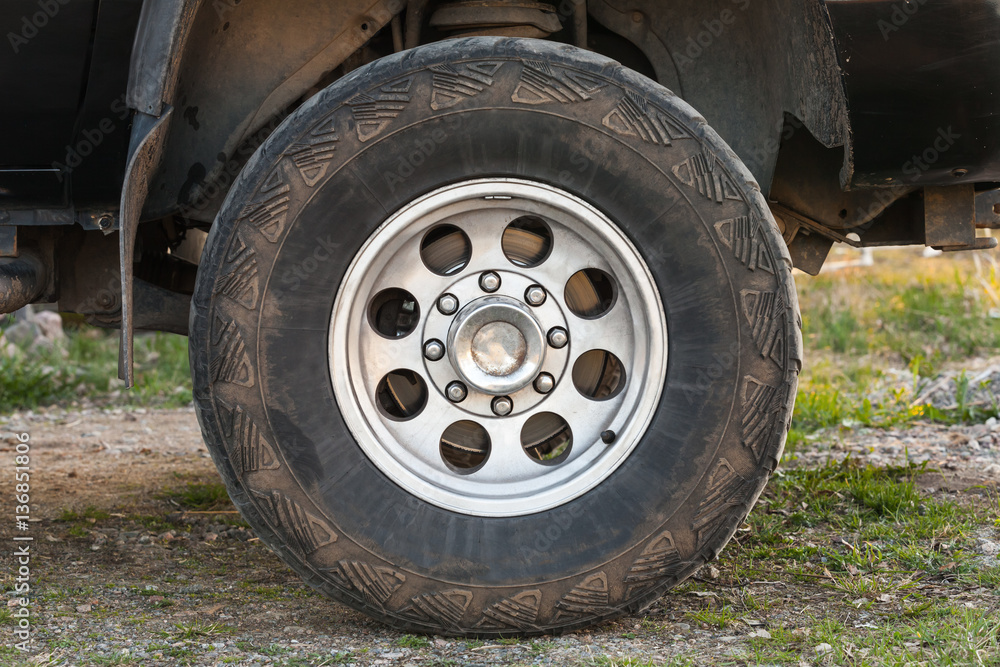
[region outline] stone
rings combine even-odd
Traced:
[[[815,652],[817,656],[824,656],[830,653],[832,653],[833,649],[832,645],[824,642],[819,644],[815,648]]]
[[[43,311],[34,315],[34,321],[43,337],[52,341],[58,341],[65,338],[62,319],[58,313],[50,311]]]
[[[21,348],[25,348],[32,344],[41,334],[40,328],[33,321],[23,320],[17,322],[9,327],[4,332],[5,336],[8,341]]]

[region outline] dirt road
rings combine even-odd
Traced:
[[[865,664],[881,664],[857,635],[873,636],[893,626],[911,606],[913,591],[950,609],[998,609],[997,588],[974,573],[996,570],[996,486],[1000,478],[1000,430],[995,423],[961,427],[924,426],[898,432],[849,433],[840,438],[819,438],[787,465],[814,467],[847,454],[885,466],[903,459],[927,460],[942,472],[923,475],[915,484],[925,502],[971,503],[984,521],[962,544],[975,546],[961,577],[927,568],[907,586],[852,591],[838,585],[833,562],[806,559],[799,570],[750,574],[745,568],[753,538],[745,528],[720,561],[640,615],[560,638],[488,643],[443,638],[402,636],[312,592],[245,528],[220,491],[192,409],[171,411],[53,411],[0,418],[0,460],[12,472],[18,433],[30,434],[31,504],[29,531],[17,532],[6,517],[0,531],[8,555],[15,535],[32,537],[30,566],[32,639],[27,656],[13,648],[17,623],[16,562],[5,554],[1,576],[7,600],[1,664],[58,664],[417,665],[540,664],[566,665],[727,664],[852,662],[847,656],[870,656]],[[804,545],[861,544],[857,535],[827,534],[820,525],[797,537]],[[756,512],[784,521],[776,500],[766,498]],[[823,628],[833,622],[850,634],[839,642],[827,638]],[[5,472],[4,507],[11,507],[12,474]],[[935,548],[954,548],[945,529]],[[915,639],[900,650],[925,651]]]

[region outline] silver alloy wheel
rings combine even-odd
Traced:
[[[547,184],[511,179],[483,179],[446,186],[407,205],[378,228],[349,266],[334,305],[330,330],[329,364],[335,395],[348,425],[366,455],[397,484],[421,499],[455,512],[483,516],[515,516],[538,512],[566,503],[598,485],[628,457],[645,431],[659,402],[667,368],[667,335],[664,311],[653,278],[634,246],[606,216],[577,197]],[[444,342],[447,352],[434,361],[424,351],[430,341]],[[458,308],[446,315],[438,305],[443,294],[457,298]],[[526,293],[539,285],[547,296],[538,306],[527,302]],[[460,403],[449,399],[449,388],[459,383],[468,391]],[[553,346],[553,330],[567,336],[568,344]]]

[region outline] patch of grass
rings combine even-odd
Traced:
[[[70,527],[67,531],[69,535],[73,537],[82,539],[87,537],[89,533],[87,529],[81,525],[75,525]]]
[[[947,260],[922,258],[911,250],[881,251],[877,267],[842,271],[797,281],[805,340],[809,348],[856,356],[873,353],[898,355],[905,364],[919,358],[921,373],[932,373],[939,364],[975,356],[980,351],[1000,348],[1000,329],[988,314],[1000,286],[996,269],[976,265],[967,259]]]
[[[832,573],[824,583],[854,598],[873,597],[906,588],[917,572],[938,576],[965,576],[974,561],[969,542],[983,519],[972,507],[949,500],[921,496],[914,479],[929,471],[925,464],[883,468],[860,466],[850,459],[817,468],[784,470],[774,476],[759,507],[747,518],[747,535],[730,551],[733,571],[745,578],[760,578],[760,574],[782,569],[804,581],[815,580],[817,570]],[[834,539],[811,537],[814,533],[835,535]],[[991,574],[984,574],[984,582],[991,579]],[[742,601],[749,611],[751,603]]]
[[[164,497],[172,500],[185,509],[197,511],[206,511],[221,510],[233,507],[225,487],[221,482],[197,483],[188,482],[184,488],[170,490],[164,493]]]
[[[108,513],[93,506],[88,506],[82,512],[77,512],[72,510],[64,509],[60,515],[56,520],[63,522],[78,522],[92,520],[95,522],[99,520],[105,520],[111,517]]]
[[[421,649],[431,647],[431,642],[425,637],[410,635],[404,635],[393,642],[397,646],[415,649]]]
[[[94,655],[92,654],[89,659],[93,664],[101,666],[108,665],[106,666],[117,665],[134,664],[138,662],[137,658],[127,651],[119,651],[108,656]]]
[[[54,404],[67,404],[83,395],[96,399],[109,399],[118,388],[117,375],[118,333],[77,325],[70,321],[66,325],[66,340],[52,347],[20,351],[12,357],[0,356],[0,414]],[[174,334],[156,333],[138,335],[135,342],[136,364],[136,389],[113,396],[116,404],[177,407],[189,404],[192,399],[186,337]]]
[[[237,641],[236,647],[245,652],[255,653],[271,657],[279,656],[290,651],[290,649],[285,648],[277,644],[270,644],[266,646],[258,645],[251,642],[243,641]]]
[[[686,614],[687,618],[696,623],[708,625],[719,629],[723,629],[737,620],[738,616],[729,606],[716,610],[706,609]]]
[[[964,258],[926,259],[910,250],[881,250],[877,266],[846,270],[797,280],[806,354],[809,360],[801,379],[789,447],[792,452],[807,434],[823,428],[847,426],[890,427],[919,420],[950,424],[982,421],[1000,412],[996,401],[991,405],[974,405],[970,400],[972,388],[967,374],[958,376],[957,406],[946,411],[915,402],[922,388],[947,364],[955,364],[975,355],[992,355],[1000,346],[1000,327],[990,312],[1000,308],[1000,270],[995,262],[990,266]],[[896,387],[899,378],[883,376],[884,366],[908,367],[913,381]]]

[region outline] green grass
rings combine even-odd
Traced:
[[[232,505],[225,487],[221,482],[195,483],[189,482],[182,488],[166,491],[162,496],[173,501],[186,510],[199,511],[207,511],[232,509]]]
[[[414,649],[419,649],[431,647],[430,641],[424,637],[412,635],[404,635],[395,641],[396,646],[404,647]]]
[[[20,352],[11,358],[0,354],[0,413],[56,404],[70,404],[84,396],[94,399],[106,399],[120,387],[117,377],[118,333],[67,324],[65,341],[54,347]],[[122,391],[115,404],[172,407],[186,405],[192,400],[186,338],[173,334],[157,333],[139,335],[135,341],[136,367],[136,389]]]
[[[911,250],[881,253],[876,267],[838,272],[797,280],[807,348],[851,355],[897,355],[906,364],[918,359],[920,373],[932,374],[940,363],[969,358],[984,350],[1000,350],[1000,325],[989,317],[989,310],[1000,306],[993,300],[1000,291],[1000,276],[995,266],[977,267],[966,258],[946,259],[924,259]]]
[[[913,583],[931,578],[966,581],[987,587],[1000,578],[1000,572],[978,569],[972,548],[976,531],[999,515],[994,501],[960,504],[950,499],[922,497],[915,480],[930,471],[925,466],[861,467],[849,459],[819,468],[786,470],[774,476],[758,509],[747,518],[747,537],[729,546],[721,563],[732,568],[737,579],[765,578],[783,572],[802,581],[820,584],[843,595],[846,600],[873,599],[888,593],[911,596]],[[694,621],[722,628],[744,613],[734,606],[707,605],[704,610],[689,617]],[[741,604],[749,611],[756,601]]]

